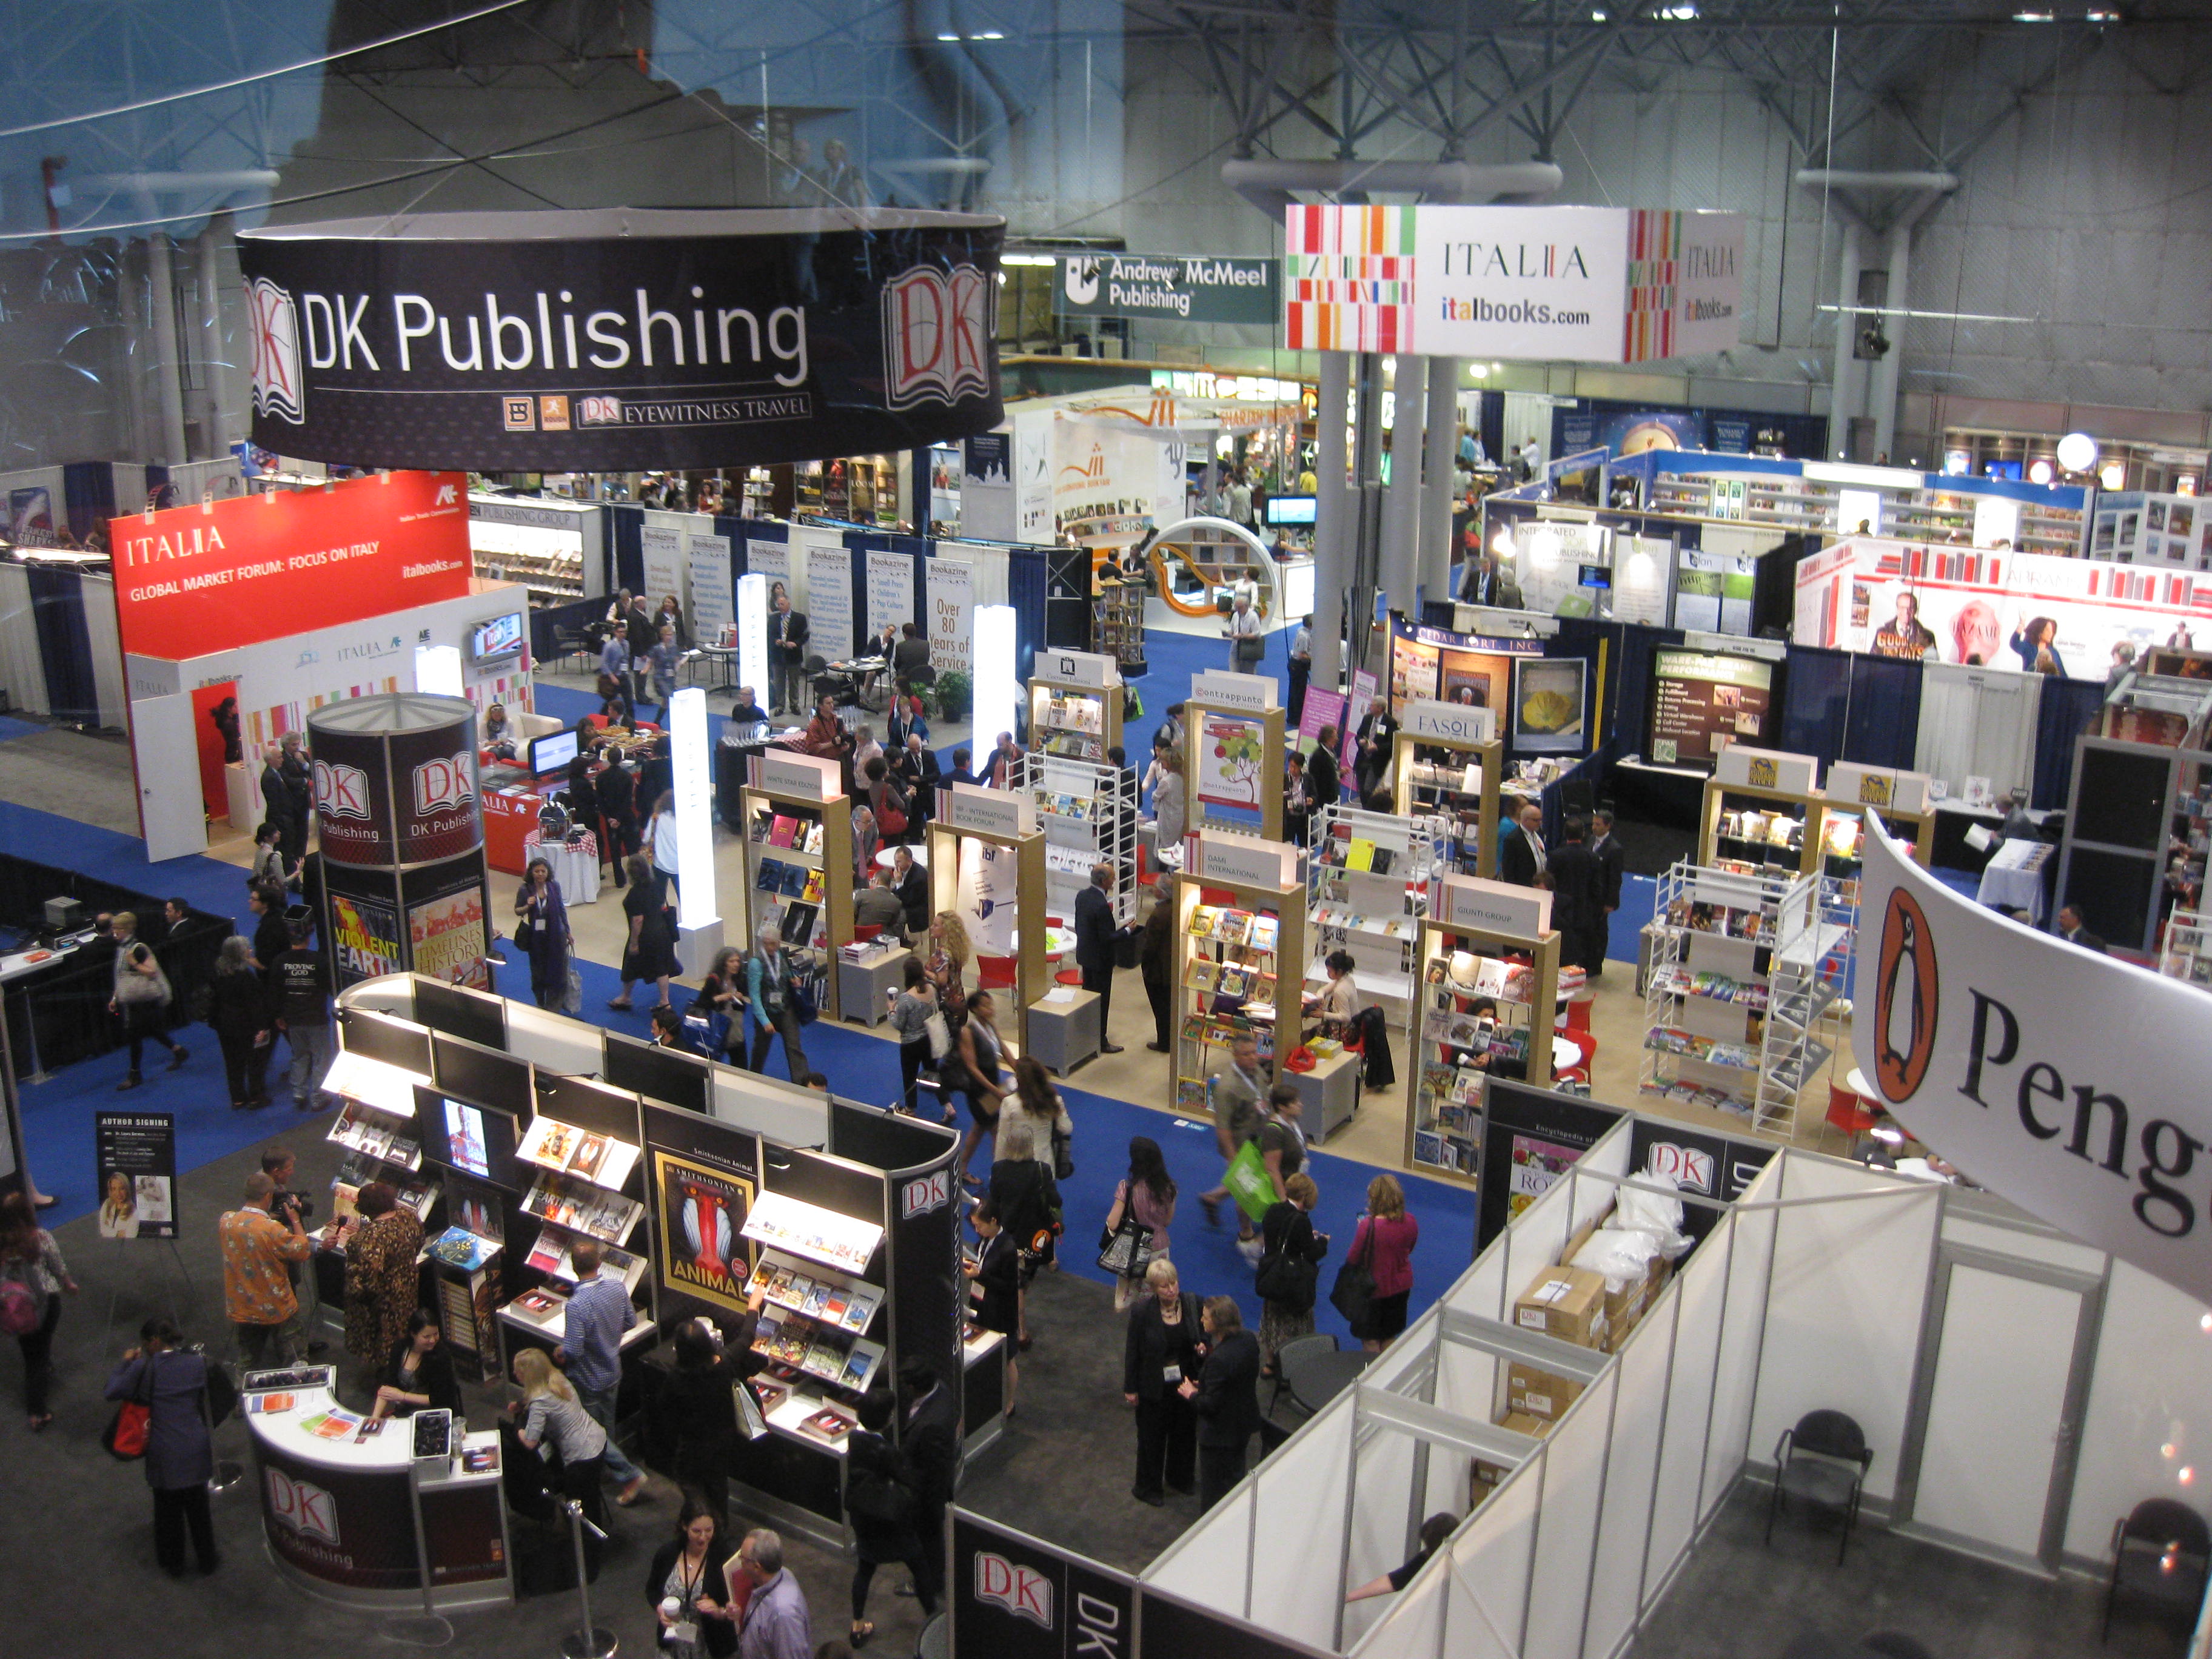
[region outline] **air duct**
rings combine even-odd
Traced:
[[[1561,167],[1548,162],[1487,164],[1462,161],[1232,159],[1222,164],[1222,180],[1259,210],[1279,222],[1300,191],[1349,200],[1386,195],[1409,195],[1439,203],[1468,204],[1538,199],[1555,193],[1565,181]]]

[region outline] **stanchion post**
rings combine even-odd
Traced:
[[[580,1501],[569,1498],[562,1505],[569,1520],[574,1553],[581,1620],[579,1629],[564,1633],[561,1645],[562,1659],[612,1659],[619,1644],[612,1632],[594,1626],[583,1533],[587,1528],[604,1542],[608,1534],[585,1518]]]

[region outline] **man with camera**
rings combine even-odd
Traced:
[[[292,1364],[299,1358],[300,1306],[289,1276],[293,1265],[308,1260],[314,1247],[302,1226],[296,1199],[288,1198],[280,1217],[272,1212],[277,1183],[263,1170],[246,1177],[243,1206],[222,1216],[218,1226],[224,1269],[226,1311],[235,1332],[243,1364],[250,1370]]]
[[[264,1149],[261,1160],[262,1168],[275,1184],[270,1213],[282,1218],[289,1207],[296,1214],[304,1231],[314,1212],[313,1198],[291,1188],[296,1174],[296,1158],[289,1148],[278,1144]],[[301,1346],[309,1356],[326,1351],[327,1341],[312,1338],[315,1316],[322,1303],[318,1282],[304,1272],[299,1261],[286,1261],[286,1273],[300,1307],[298,1328],[310,1337]]]

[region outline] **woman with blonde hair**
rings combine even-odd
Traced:
[[[1179,1384],[1200,1375],[1204,1344],[1199,1297],[1182,1291],[1176,1265],[1164,1255],[1153,1258],[1141,1280],[1147,1292],[1130,1308],[1125,1338],[1123,1398],[1136,1412],[1137,1468],[1132,1495],[1150,1506],[1162,1506],[1166,1489],[1186,1494],[1195,1489],[1196,1415]]]
[[[521,1392],[517,1433],[525,1446],[537,1451],[550,1443],[560,1466],[557,1483],[562,1494],[582,1504],[586,1516],[604,1528],[606,1520],[600,1489],[607,1439],[605,1430],[584,1409],[571,1382],[544,1349],[523,1348],[513,1359],[513,1376]],[[586,1532],[587,1565],[596,1559],[596,1540]],[[508,1412],[517,1412],[518,1402],[509,1402]]]
[[[1409,1258],[1418,1242],[1419,1224],[1407,1212],[1403,1188],[1391,1175],[1381,1174],[1371,1180],[1366,1191],[1367,1212],[1358,1221],[1347,1260],[1363,1260],[1373,1276],[1376,1286],[1363,1327],[1353,1331],[1369,1352],[1378,1352],[1405,1329],[1413,1277]]]
[[[950,909],[939,912],[928,926],[928,949],[923,965],[949,1024],[956,1036],[966,1016],[966,995],[963,981],[965,969],[974,957],[969,934],[960,917]]]
[[[1158,833],[1157,845],[1163,853],[1180,846],[1185,832],[1188,796],[1183,759],[1180,751],[1171,749],[1161,751],[1157,763],[1162,774],[1154,794],[1153,808]]]

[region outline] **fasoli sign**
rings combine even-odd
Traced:
[[[380,616],[469,593],[472,565],[464,481],[456,474],[407,472],[349,481],[325,488],[238,497],[115,519],[109,524],[120,642],[125,653],[176,660]]]
[[[559,470],[724,465],[906,449],[988,430],[1000,422],[994,311],[1003,221],[987,216],[900,210],[592,210],[398,216],[271,228],[240,234],[240,252],[252,325],[254,441],[287,454],[374,465]]]
[[[1869,825],[1862,881],[1862,914],[1874,941],[1872,996],[1863,977],[1853,1042],[1860,1068],[1892,1112],[1917,1138],[1980,1183],[2069,1234],[2128,1261],[2203,1301],[2212,1302],[2212,1255],[2204,1247],[2212,1223],[2212,1121],[2195,1054],[2173,1034],[2202,1029],[2209,1003],[2202,990],[2027,927],[1952,891],[1911,861],[1877,823]]]
[[[1285,288],[1286,343],[1293,347],[1524,360],[1631,362],[1724,349],[1738,342],[1744,221],[1736,214],[1590,207],[1434,204],[1409,207],[1293,206],[1288,212]]]

